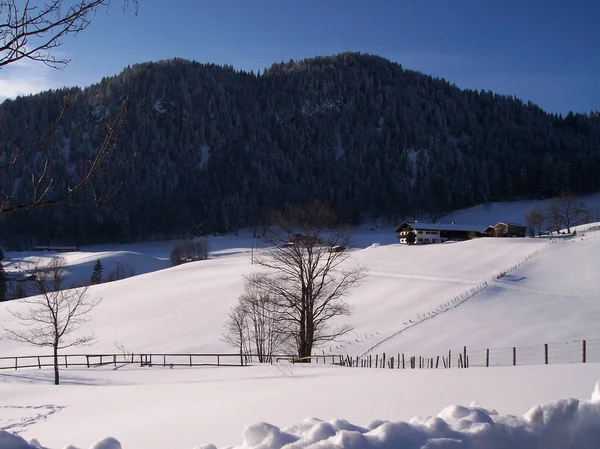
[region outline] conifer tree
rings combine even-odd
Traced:
[[[99,284],[103,282],[103,267],[99,258],[94,265],[92,274],[90,278],[90,284],[95,285],[95,284]]]
[[[3,267],[1,263],[0,264],[0,302],[5,301],[8,299],[7,294],[7,277]]]

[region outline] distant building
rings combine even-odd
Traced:
[[[395,230],[401,243],[407,244],[407,237],[410,232],[415,232],[415,244],[427,244],[442,243],[448,241],[460,241],[469,240],[478,237],[486,237],[487,235],[481,227],[472,225],[445,224],[435,223],[405,222]]]
[[[485,230],[486,234],[490,237],[526,237],[527,226],[520,224],[512,223],[500,222],[493,226],[488,226]]]

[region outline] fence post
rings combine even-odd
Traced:
[[[376,354],[376,363],[375,364],[377,369],[378,365],[378,354]]]
[[[356,367],[360,366],[359,365],[359,356],[356,356]]]
[[[516,358],[517,354],[516,347],[513,347],[513,366],[516,366]]]
[[[397,368],[400,369],[400,353],[398,353],[397,356]]]
[[[466,369],[468,367],[466,362],[467,360],[467,348],[468,347],[464,346],[463,353],[463,365]]]
[[[166,356],[167,355],[163,354],[163,367],[166,367]]]
[[[88,369],[90,366],[89,359],[89,355],[86,355],[86,365]]]
[[[451,350],[449,350],[448,353],[448,368],[451,368]]]
[[[383,353],[382,360],[382,368],[385,368],[385,363],[386,355],[387,354]]]
[[[372,355],[369,355],[369,368],[373,367],[372,366]]]
[[[458,368],[463,368],[462,354],[459,353],[458,360]]]
[[[488,349],[486,349],[486,367],[489,367],[489,360],[490,350]]]
[[[68,368],[68,360],[67,355],[64,355],[65,364],[65,368]]]
[[[189,358],[189,366],[192,367],[192,356],[190,353]]]
[[[113,358],[114,366],[116,367],[117,365],[116,354],[113,354]],[[65,357],[66,359],[66,356]]]
[[[39,355],[37,358],[38,362],[38,366],[40,370],[41,368],[41,363]]]
[[[393,356],[390,360],[391,365],[391,369],[394,369],[394,358]]]
[[[18,368],[18,359],[19,358],[15,357],[15,370],[19,369]]]
[[[582,363],[586,363],[586,340],[583,340],[582,343]]]
[[[436,367],[436,370],[439,366],[439,358],[440,360],[439,354],[436,359],[435,369]]]
[[[548,362],[548,344],[544,344],[544,357],[545,363],[547,366]]]

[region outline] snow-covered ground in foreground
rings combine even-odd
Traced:
[[[356,369],[333,366],[269,366],[181,369],[130,367],[63,370],[64,386],[51,386],[51,371],[28,370],[0,373],[0,427],[28,439],[37,438],[46,448],[59,449],[69,444],[82,449],[89,448],[98,439],[109,436],[118,440],[124,449],[190,449],[211,443],[218,447],[240,444],[244,437],[244,448],[278,449],[291,440],[263,422],[302,436],[304,440],[287,448],[305,447],[319,439],[329,438],[324,447],[368,448],[377,446],[395,448],[540,448],[549,449],[592,448],[591,442],[599,441],[600,403],[551,402],[570,397],[588,401],[600,374],[600,364],[565,365],[408,371]],[[355,430],[359,433],[378,424],[377,420],[394,422],[363,436],[341,430]],[[566,427],[574,431],[565,434],[581,440],[567,444],[558,438]],[[466,440],[464,444],[427,440],[441,437]],[[554,437],[554,444],[536,444],[543,434]],[[330,424],[320,424],[306,417],[318,418]],[[498,416],[481,410],[496,409]],[[542,403],[542,410],[531,408]],[[473,401],[479,406],[469,408]]]

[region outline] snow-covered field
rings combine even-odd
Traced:
[[[110,435],[121,443],[123,448],[146,449],[190,449],[211,443],[219,447],[241,444],[245,448],[278,448],[293,439],[270,426],[275,426],[303,439],[288,448],[305,447],[330,437],[324,447],[366,448],[371,447],[400,448],[542,448],[546,449],[593,448],[599,436],[600,403],[562,403],[546,406],[543,414],[536,408],[523,417],[536,404],[544,404],[567,397],[589,400],[600,373],[600,365],[582,364],[488,369],[400,371],[352,369],[334,366],[313,366],[175,369],[127,367],[116,369],[64,370],[64,386],[51,386],[51,373],[37,370],[0,374],[0,426],[27,439],[36,438],[45,446],[56,449],[72,444],[83,449],[91,447],[95,441]],[[534,445],[557,424],[578,431],[571,437],[580,438],[577,446],[558,439],[551,444]],[[439,438],[469,441],[464,445]],[[14,447],[3,445],[0,432],[0,448],[9,449]],[[364,438],[360,434],[379,426]],[[482,410],[496,409],[499,415]],[[380,426],[384,420],[396,423]],[[320,424],[309,416],[326,422]],[[438,415],[440,419],[425,418]]]
[[[63,386],[50,385],[50,370],[0,370],[0,429],[18,433],[26,439],[37,438],[46,447],[56,449],[71,444],[84,449],[106,434],[118,439],[125,449],[191,448],[210,443],[220,446],[241,444],[245,447],[277,448],[293,442],[288,449],[301,448],[321,440],[320,447],[452,448],[456,447],[517,448],[592,448],[591,442],[600,440],[600,402],[553,404],[518,419],[505,414],[524,415],[532,406],[568,397],[587,400],[600,376],[600,364],[572,364],[564,365],[473,368],[466,370],[396,370],[354,369],[335,366],[262,366],[226,368],[165,369],[158,367],[69,368],[62,371]],[[575,239],[550,243],[549,239],[481,239],[459,243],[410,247],[397,244],[393,230],[358,230],[350,262],[367,268],[370,276],[346,298],[354,312],[347,320],[355,330],[342,340],[318,349],[322,353],[351,355],[398,354],[432,356],[456,353],[468,345],[471,366],[481,364],[481,350],[492,348],[492,365],[509,363],[511,347],[519,347],[519,363],[543,363],[542,345],[549,342],[551,363],[580,361],[580,340],[588,339],[588,362],[600,362],[600,231],[585,231],[591,225],[581,226]],[[243,290],[243,276],[258,268],[251,264],[252,237],[244,236],[211,238],[211,259],[169,268],[170,243],[88,248],[65,254],[73,278],[88,279],[94,262],[100,257],[107,273],[116,262],[133,264],[139,276],[91,287],[89,294],[103,299],[85,326],[97,336],[94,346],[71,352],[118,353],[117,345],[137,353],[234,352],[220,338],[228,311]],[[373,420],[408,421],[414,416],[435,416],[449,404],[469,405],[472,400],[498,411],[500,416],[475,408],[449,408],[435,420],[414,419],[408,424],[382,424]],[[0,356],[39,354],[38,350],[4,339],[0,341]],[[19,302],[0,303],[0,326],[11,327],[16,323],[6,309],[20,310]],[[505,205],[493,205],[485,224],[501,221],[522,221],[506,215]],[[564,441],[554,434],[559,422],[572,427],[567,433],[578,440]],[[9,264],[34,260],[39,254],[9,253]],[[265,424],[249,428],[242,438],[243,427],[264,421],[288,431],[284,432]],[[0,432],[0,449],[14,449],[1,438],[9,438]],[[309,415],[329,422],[301,421]],[[566,342],[571,342],[574,351],[563,350]],[[102,449],[114,448],[106,440]]]

